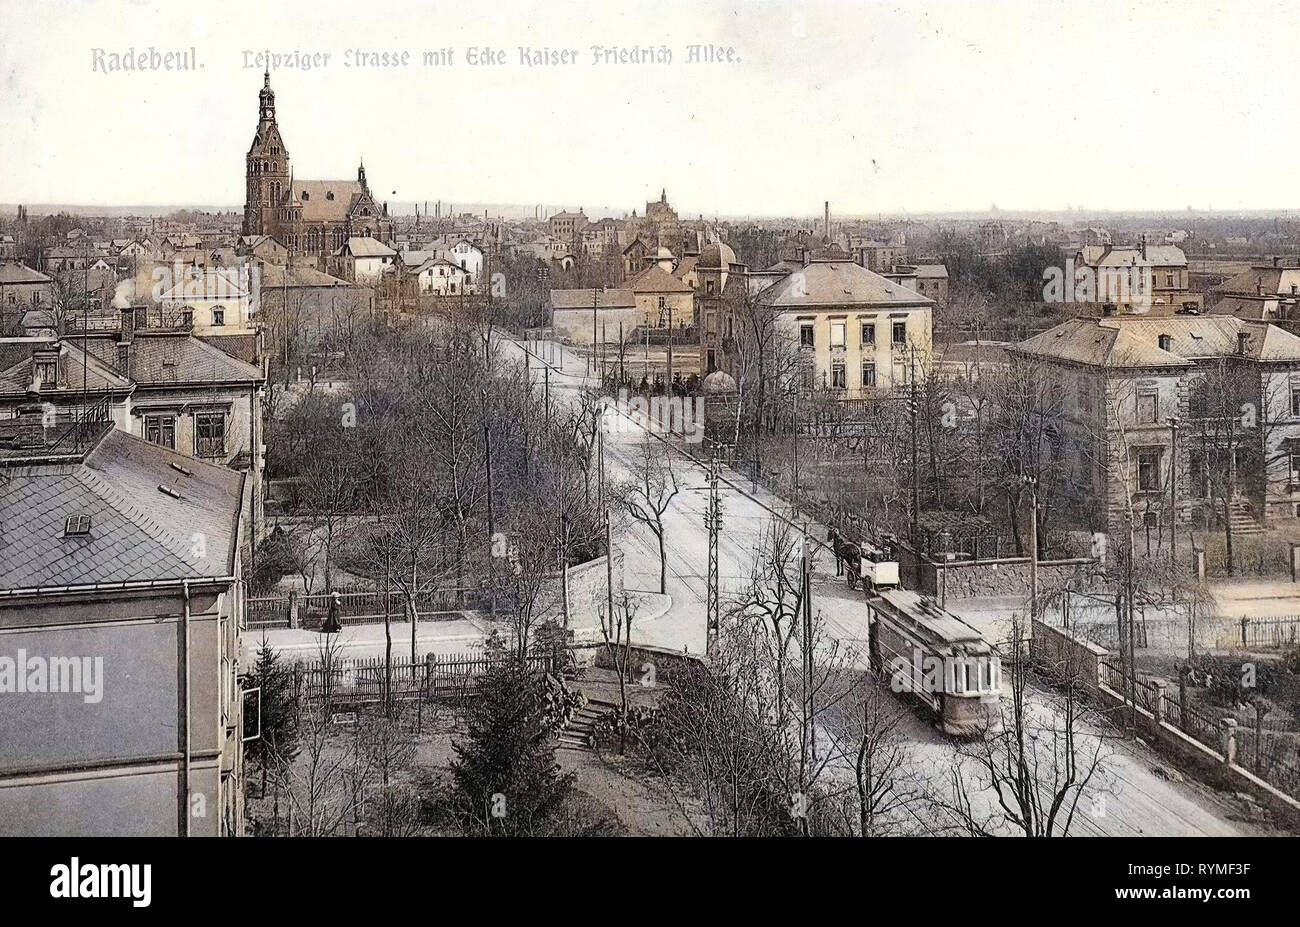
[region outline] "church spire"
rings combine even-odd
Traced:
[[[275,122],[275,97],[274,92],[271,88],[269,78],[269,69],[264,74],[264,86],[259,93],[260,117],[261,122]]]

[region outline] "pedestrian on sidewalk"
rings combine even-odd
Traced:
[[[340,613],[341,605],[341,598],[338,592],[334,591],[329,602],[327,618],[322,626],[321,630],[326,633],[338,633],[341,629]]]

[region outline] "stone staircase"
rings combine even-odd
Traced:
[[[1229,506],[1227,516],[1231,525],[1233,537],[1243,537],[1259,535],[1264,533],[1264,529],[1254,518],[1247,503],[1240,501],[1236,501]]]
[[[560,730],[558,748],[564,750],[591,751],[594,746],[594,726],[605,715],[613,711],[615,705],[599,700],[589,700],[586,704],[576,710]]]

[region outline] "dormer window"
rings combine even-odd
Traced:
[[[1172,339],[1170,335],[1166,334],[1160,334],[1158,337],[1158,344],[1160,349],[1166,351],[1170,351],[1172,347]]]
[[[334,195],[332,191],[328,191],[326,195],[326,201],[334,201]]]
[[[303,190],[301,194],[301,200],[305,202],[309,200],[309,194],[307,190]]]

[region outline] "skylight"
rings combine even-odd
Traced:
[[[70,515],[66,518],[64,536],[74,536],[87,535],[91,527],[91,516],[84,514]]]

